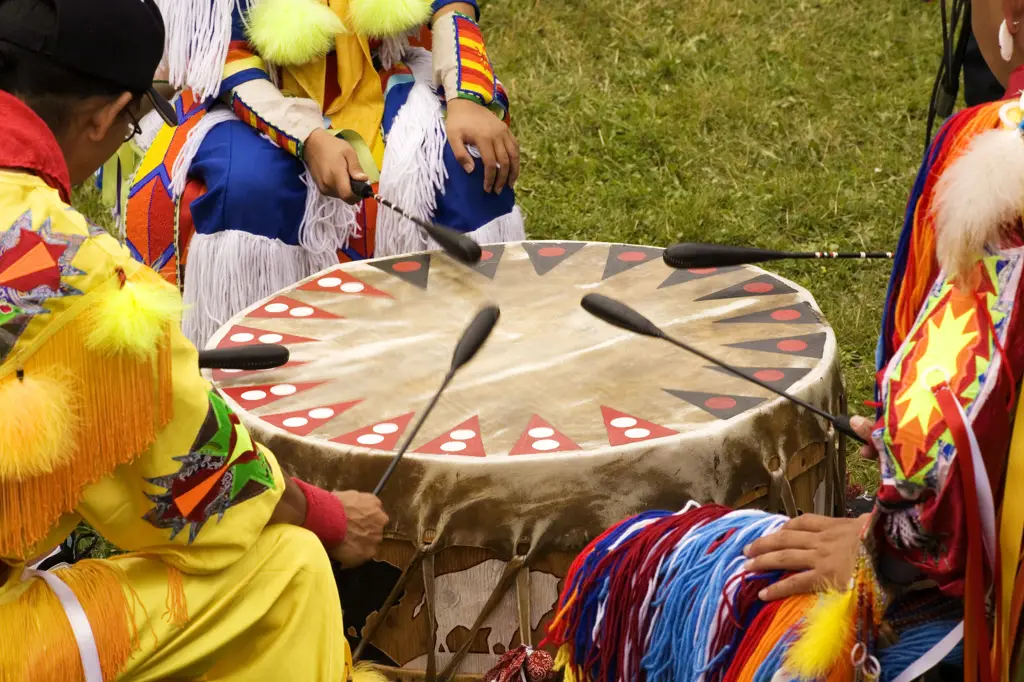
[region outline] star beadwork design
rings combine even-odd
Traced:
[[[146,495],[155,505],[143,518],[157,528],[170,529],[172,540],[187,527],[189,531],[189,543],[193,542],[208,520],[214,517],[221,519],[230,508],[275,487],[273,472],[268,462],[237,417],[218,395],[210,393],[210,411],[206,421],[216,423],[216,430],[210,438],[186,455],[173,458],[182,464],[177,473],[145,480],[164,489],[163,493]]]
[[[965,409],[977,394],[977,382],[991,360],[991,335],[978,310],[979,303],[974,294],[951,285],[933,304],[930,312],[907,342],[908,350],[890,384],[890,411],[887,419],[888,435],[894,463],[904,478],[911,479],[934,464],[933,447],[948,430],[932,389],[945,380]]]
[[[26,212],[6,230],[0,233],[0,362],[4,359],[35,316],[49,312],[45,307],[46,301],[59,297],[79,295],[83,293],[66,282],[67,277],[85,275],[84,271],[74,267],[72,263],[86,236],[53,232],[50,220],[46,220],[38,230],[32,230],[32,212]]]

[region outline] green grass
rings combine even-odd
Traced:
[[[895,247],[905,201],[920,159],[928,96],[940,48],[938,6],[915,0],[805,1],[713,0],[485,0],[483,22],[493,60],[512,97],[514,128],[521,142],[524,165],[518,189],[533,237],[595,240],[664,245],[677,241],[709,241],[787,249],[882,249]],[[837,333],[852,410],[872,396],[874,347],[888,273],[887,263],[782,264],[773,268],[812,291]],[[856,480],[871,485],[874,470],[850,457]]]

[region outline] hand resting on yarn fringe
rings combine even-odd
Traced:
[[[789,521],[778,530],[755,541],[744,549],[744,554],[748,559],[744,569],[758,573],[781,571],[794,574],[763,589],[758,596],[764,601],[773,601],[796,595],[814,593],[830,588],[845,589],[855,570],[861,531],[869,514],[853,519],[828,517],[811,514],[806,514]]]

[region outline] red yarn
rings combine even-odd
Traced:
[[[306,499],[306,516],[302,526],[316,535],[327,549],[332,549],[340,545],[345,539],[347,527],[347,519],[344,507],[340,500],[333,494],[293,477],[293,482],[300,488]]]

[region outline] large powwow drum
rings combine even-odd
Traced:
[[[372,490],[413,422],[445,375],[460,332],[481,306],[496,302],[503,314],[487,345],[451,384],[382,495],[392,524],[378,561],[339,577],[349,637],[369,639],[360,652],[399,679],[476,679],[508,648],[537,642],[553,612],[564,575],[575,554],[612,523],[643,510],[681,508],[689,499],[783,511],[831,512],[842,507],[842,466],[830,425],[766,391],[662,342],[629,334],[593,318],[579,306],[583,294],[598,292],[628,302],[669,332],[769,383],[832,412],[843,408],[835,338],[808,291],[756,267],[672,271],[657,248],[577,242],[526,242],[485,247],[482,262],[469,268],[438,252],[339,265],[254,306],[227,324],[211,341],[212,348],[277,342],[291,348],[289,365],[261,372],[214,372],[212,378],[260,440],[270,446],[290,472],[325,488]]]

